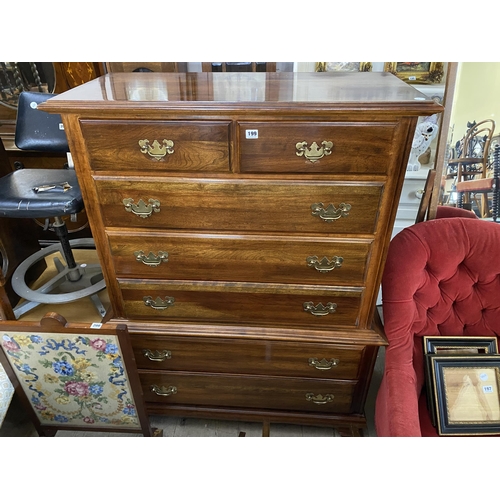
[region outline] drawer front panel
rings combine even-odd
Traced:
[[[229,141],[229,122],[188,122],[132,121],[123,122],[113,121],[95,121],[83,120],[81,126],[91,164],[91,168],[95,170],[152,171],[156,172],[193,171],[228,172],[230,168]]]
[[[370,242],[359,240],[289,238],[279,239],[238,235],[218,235],[188,236],[171,233],[141,233],[137,235],[125,232],[119,233],[109,232],[108,237],[116,271],[118,277],[216,281],[273,282],[283,283],[364,285],[365,270],[371,246]]]
[[[345,174],[363,174],[370,175],[387,173],[391,160],[396,123],[277,123],[254,122],[239,124],[240,150],[240,172],[263,173],[267,172]]]
[[[306,343],[283,343],[259,341],[238,341],[223,339],[217,341],[184,339],[165,336],[157,336],[140,334],[136,335],[132,334],[131,337],[137,368],[151,370],[168,370],[198,372],[255,374],[352,380],[358,379],[359,365],[364,348],[356,346],[350,347],[334,347],[330,345]]]
[[[250,179],[238,181],[226,179],[200,179],[195,182],[186,182],[179,178],[158,179],[147,181],[134,177],[127,180],[113,180],[98,178],[95,182],[104,220],[106,226],[144,228],[199,230],[206,231],[212,230],[272,232],[338,233],[342,234],[355,233],[370,234],[374,232],[383,188],[381,183],[356,183],[322,182],[262,181]]]
[[[208,374],[202,375],[174,372],[152,372],[139,370],[139,374],[146,402],[164,403],[170,405],[185,405],[252,408],[267,409],[281,409],[336,413],[349,413],[353,395],[356,385],[354,381],[340,382],[298,378],[214,375]]]
[[[350,290],[342,289],[338,290],[304,286],[296,288],[279,285],[271,286],[243,285],[236,283],[229,283],[210,285],[182,285],[165,282],[164,284],[132,283],[119,280],[126,317],[130,319],[142,319],[191,322],[212,322],[217,323],[275,325],[295,327],[331,328],[335,326],[358,326],[362,290],[354,288]]]

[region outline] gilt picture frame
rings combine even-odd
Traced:
[[[455,435],[459,436],[474,435],[491,435],[500,434],[500,356],[448,356],[430,355],[432,371],[437,421],[437,428],[439,435]]]
[[[438,84],[442,82],[444,75],[444,62],[386,62],[384,65],[384,72],[390,72],[402,80],[408,83],[419,84]]]
[[[436,416],[435,399],[432,378],[431,357],[428,355],[477,355],[481,354],[488,355],[498,354],[498,346],[497,337],[475,337],[453,336],[423,336],[423,348],[424,352],[427,404],[433,425],[436,426]]]
[[[315,72],[332,72],[337,71],[360,72],[368,72],[372,71],[372,62],[316,62],[315,67]]]

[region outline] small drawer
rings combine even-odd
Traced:
[[[278,238],[237,234],[227,235],[214,234],[186,235],[181,233],[108,231],[108,239],[116,271],[117,277],[134,278],[209,281],[276,282],[280,283],[364,285],[366,268],[372,242],[364,240],[323,238],[319,239],[291,237]]]
[[[249,123],[239,122],[240,172],[269,173],[275,172],[323,174],[351,174],[374,175],[387,173],[392,161],[392,153],[397,123],[340,122],[332,123],[287,123],[253,122]]]
[[[356,387],[356,381],[337,381],[297,378],[207,374],[202,375],[183,372],[155,372],[139,370],[139,373],[145,401],[169,405],[190,405],[216,407],[230,407],[310,411],[312,412],[349,413],[352,405],[353,394]]]
[[[300,286],[247,284],[226,282],[222,283],[190,283],[182,284],[178,282],[153,280],[147,282],[143,280],[131,281],[118,280],[122,294],[126,318],[139,319],[177,321],[194,323],[212,322],[222,324],[241,324],[330,329],[334,326],[357,326],[363,288],[339,288],[316,286]]]
[[[305,377],[331,379],[356,380],[359,376],[360,361],[364,351],[363,346],[333,346],[329,344],[318,344],[302,342],[293,343],[287,342],[220,339],[216,341],[196,338],[183,339],[166,335],[130,334],[136,362],[138,369],[222,373],[235,373],[259,375]]]
[[[168,172],[196,171],[225,172],[230,171],[229,136],[230,122],[146,121],[128,121],[124,122],[108,120],[81,120],[81,127],[90,160],[91,168],[98,171],[103,170]]]
[[[115,178],[95,176],[95,184],[105,225],[109,227],[123,227],[212,231],[295,232],[326,234],[374,234],[384,183],[346,183],[331,181],[298,181],[242,179],[199,179],[190,183],[182,178],[172,177],[166,178],[156,177],[146,180],[142,177]]]

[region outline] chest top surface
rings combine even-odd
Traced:
[[[188,111],[212,112],[216,109],[239,111],[245,109],[265,109],[269,112],[285,113],[291,109],[309,111],[338,111],[347,110],[365,112],[384,110],[397,115],[420,116],[442,112],[442,107],[431,99],[391,74],[378,72],[354,73],[347,72],[329,73],[284,73],[110,73],[61,94],[40,105],[40,109],[50,112],[85,114],[98,108],[102,113],[122,112],[126,110],[155,110],[164,111],[184,109]]]

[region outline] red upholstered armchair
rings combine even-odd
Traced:
[[[437,431],[432,425],[426,402],[423,347],[423,335],[500,336],[500,224],[483,220],[458,217],[436,219],[416,224],[397,234],[391,242],[382,283],[382,294],[384,327],[389,344],[386,349],[384,373],[376,399],[375,412],[375,428],[378,436],[438,436]]]

